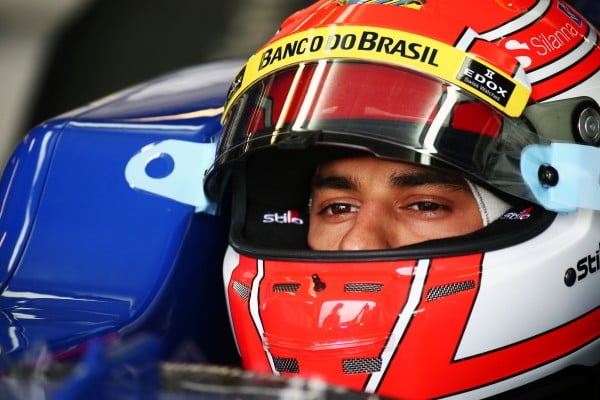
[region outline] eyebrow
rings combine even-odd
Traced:
[[[348,177],[331,175],[329,176],[324,176],[317,174],[312,177],[312,188],[315,189],[327,188],[334,189],[341,189],[356,190],[358,186],[356,182],[352,179]]]
[[[392,175],[389,181],[391,186],[400,188],[405,187],[412,187],[428,185],[440,185],[460,187],[465,187],[465,182],[463,178],[449,173],[439,173],[432,171],[420,171],[418,172],[410,172]],[[312,183],[312,189],[319,189],[324,188],[335,189],[357,190],[358,184],[352,177],[335,175],[328,175],[324,176],[317,173],[313,176]]]
[[[393,186],[402,187],[409,187],[427,185],[441,185],[464,186],[465,182],[463,178],[450,173],[443,173],[432,171],[419,171],[421,172],[397,174],[393,175],[390,180]]]

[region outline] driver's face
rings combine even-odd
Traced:
[[[463,235],[481,228],[483,224],[477,204],[466,182],[462,177],[411,164],[380,160],[370,157],[361,157],[333,161],[322,165],[313,178],[308,244],[313,250],[370,250],[395,248],[428,240]]]

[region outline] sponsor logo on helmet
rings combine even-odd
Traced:
[[[298,32],[285,36],[263,48],[248,60],[247,67],[240,86],[235,88],[225,108],[225,116],[230,107],[245,90],[264,77],[283,68],[307,62],[315,62],[321,59],[344,59],[371,62],[379,62],[416,69],[457,85],[509,115],[515,117],[520,116],[530,97],[531,87],[483,60],[478,60],[461,49],[443,42],[408,32],[371,26],[329,26],[315,28]]]
[[[584,279],[596,273],[600,268],[600,242],[598,248],[595,253],[589,254],[581,259],[577,262],[575,267],[569,268],[565,273],[564,278],[564,282],[568,287],[572,287],[575,283]]]
[[[305,223],[299,216],[299,212],[295,210],[289,210],[284,213],[268,213],[263,215],[263,223],[272,224],[270,223],[281,224],[292,224],[301,225]]]
[[[539,56],[545,56],[559,50],[573,41],[580,35],[576,28],[569,23],[568,23],[551,33],[542,33],[530,39],[530,43]]]
[[[575,22],[577,24],[581,27],[583,26],[583,20],[565,4],[561,1],[560,0],[557,4],[559,9]]]
[[[501,105],[506,106],[515,88],[515,84],[488,67],[474,59],[468,58],[467,57],[458,76],[458,79],[485,95],[493,99]]]
[[[530,47],[527,43],[523,43],[516,40],[508,40],[504,46],[507,50],[514,51],[521,51],[529,53]],[[532,65],[533,61],[529,56],[525,55],[519,55],[514,57],[519,61],[523,68],[527,68]]]
[[[259,71],[273,64],[295,56],[313,53],[329,52],[334,50],[371,52],[382,53],[407,59],[414,60],[437,67],[437,61],[438,49],[413,41],[385,36],[373,31],[364,31],[359,34],[351,33],[342,34],[334,33],[327,35],[316,35],[312,37],[302,37],[297,40],[283,44],[279,46],[266,49],[262,54],[258,68]]]
[[[531,56],[536,54],[541,57],[549,55],[569,45],[581,36],[577,29],[570,23],[567,23],[552,33],[545,32],[532,37],[523,42],[512,39],[505,42],[504,47],[513,53],[517,52],[522,54],[514,56],[524,68],[530,67],[533,63]]]
[[[504,214],[501,218],[501,220],[526,220],[530,218],[533,207],[531,207],[519,212],[509,212]]]

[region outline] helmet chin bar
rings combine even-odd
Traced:
[[[567,213],[574,212],[579,208],[585,208],[600,210],[600,148],[580,144],[568,143],[552,143],[548,145],[536,144],[528,145],[522,151],[520,167],[524,179],[540,204],[548,210]]]

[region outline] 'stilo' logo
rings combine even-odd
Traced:
[[[525,220],[530,218],[531,216],[531,211],[533,210],[533,206],[518,213],[516,212],[510,212],[505,214],[500,218],[503,220]]]
[[[582,258],[577,262],[575,267],[568,268],[564,276],[564,281],[567,287],[571,287],[578,281],[580,281],[593,274],[600,270],[600,242],[599,244],[599,249],[595,251],[595,253],[590,254]]]
[[[299,217],[299,212],[295,210],[289,210],[285,213],[270,213],[264,214],[262,223],[290,224],[295,224],[300,225],[305,222]]]

